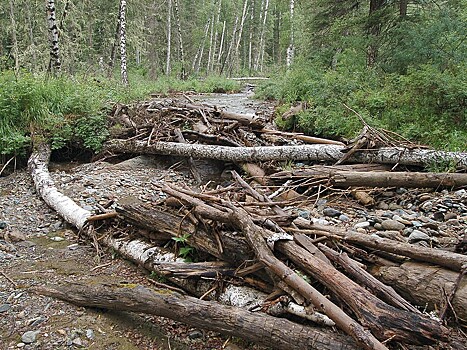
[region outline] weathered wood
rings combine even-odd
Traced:
[[[276,130],[264,129],[262,129],[258,132],[269,134],[277,135],[286,137],[303,141],[303,142],[313,144],[330,144],[342,146],[345,146],[345,144],[339,141],[309,136],[301,133],[295,133]]]
[[[428,310],[438,309],[445,303],[445,295],[448,295],[456,283],[459,273],[436,266],[414,262],[406,262],[399,266],[385,266],[375,267],[370,270],[371,274],[386,283],[392,286],[406,298],[410,301],[423,307],[427,307]],[[453,309],[459,320],[467,324],[467,278],[463,277],[451,303]]]
[[[145,203],[133,198],[128,197],[120,201],[119,205],[116,209],[119,215],[128,222],[151,231],[157,232],[158,238],[170,239],[173,237],[177,237],[188,234],[187,243],[191,246],[196,248],[213,256],[237,266],[241,264],[246,260],[252,259],[253,255],[251,251],[248,247],[244,237],[240,235],[229,232],[221,232],[220,237],[223,249],[221,250],[213,234],[207,232],[202,225],[195,225],[187,218],[164,211],[160,207]]]
[[[234,147],[191,144],[180,144],[168,142],[158,142],[148,146],[145,142],[133,140],[110,140],[104,147],[106,151],[124,153],[138,153],[189,156],[196,158],[206,158],[239,162],[252,162],[276,160],[295,160],[326,161],[335,162],[342,158],[344,147],[336,145],[311,145],[289,146],[243,147]],[[349,158],[349,162],[393,164],[425,166],[438,162],[443,162],[447,161],[455,163],[458,168],[467,168],[467,153],[457,152],[447,152],[423,149],[393,148],[382,148],[373,150],[360,150]]]
[[[346,242],[382,251],[405,256],[418,261],[427,262],[438,265],[443,266],[456,271],[461,271],[462,267],[467,266],[467,256],[439,249],[425,247],[401,242],[397,242],[390,239],[382,238],[372,235],[366,235],[350,231],[343,230],[336,227],[332,227],[311,223],[307,220],[298,217],[294,222],[296,225],[304,229],[298,230],[290,229],[290,231],[296,231],[302,233],[318,234],[340,239]]]
[[[86,223],[87,219],[91,216],[91,212],[82,208],[68,197],[59,192],[50,176],[48,169],[48,163],[50,158],[51,150],[49,145],[44,143],[35,144],[35,148],[28,161],[28,167],[37,191],[41,196],[45,202],[69,223],[70,223],[79,229],[82,229]]]
[[[347,350],[356,349],[350,338],[325,330],[297,324],[287,320],[273,317],[260,313],[254,313],[235,307],[222,305],[179,294],[175,291],[150,289],[142,286],[133,286],[86,285],[72,284],[66,286],[52,287],[36,287],[32,290],[39,294],[60,299],[80,306],[145,313],[165,317],[197,327],[219,332],[223,334],[238,337],[276,349],[293,350],[313,349],[320,350]]]
[[[276,242],[277,249],[300,267],[304,272],[308,273],[323,284],[349,306],[358,317],[359,321],[380,339],[391,339],[410,344],[430,344],[440,340],[447,341],[448,330],[439,323],[420,314],[398,309],[385,303],[336,269],[330,266],[320,259],[314,256],[293,242],[287,241]]]
[[[453,188],[467,185],[467,173],[432,173],[410,172],[398,172],[378,171],[372,172],[348,171],[344,171],[331,167],[315,167],[308,169],[299,169],[288,172],[283,172],[270,176],[275,179],[281,178],[285,179],[292,178],[304,178],[325,179],[332,185],[336,187],[398,187],[421,188],[428,188],[449,187]]]
[[[328,258],[337,263],[357,282],[361,285],[365,286],[371,290],[374,294],[387,303],[403,310],[419,313],[419,310],[417,309],[398,294],[394,290],[393,288],[382,283],[365,270],[360,267],[355,260],[351,259],[346,253],[338,253],[332,249],[322,244],[318,244],[319,248]]]
[[[272,232],[262,229],[254,223],[250,216],[244,209],[231,207],[229,211],[225,212],[214,208],[195,198],[191,197],[166,185],[161,188],[164,192],[176,197],[194,206],[194,211],[198,214],[210,219],[219,221],[233,225],[242,231],[246,238],[250,246],[255,252],[256,257],[270,269],[277,277],[312,303],[318,310],[323,312],[331,319],[335,322],[338,327],[351,336],[364,349],[388,349],[382,343],[355,321],[346,314],[338,307],[309,284],[290,268],[273,255],[264,239],[263,235],[272,236]]]

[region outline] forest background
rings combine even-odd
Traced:
[[[319,0],[150,0],[120,1],[0,0],[0,152],[2,165],[13,156],[28,154],[32,138],[38,131],[50,139],[55,149],[75,143],[96,152],[107,137],[106,116],[113,103],[142,99],[155,92],[165,93],[171,90],[191,90],[200,92],[233,91],[239,86],[228,77],[261,76],[272,78],[257,88],[256,97],[280,100],[278,115],[300,100],[307,108],[296,117],[285,121],[278,117],[276,121],[279,126],[330,138],[355,137],[363,126],[359,117],[346,106],[358,112],[369,125],[394,131],[412,140],[438,148],[458,151],[467,149],[467,43],[467,2],[460,0],[441,1],[375,0],[364,1],[348,0],[329,1]]]

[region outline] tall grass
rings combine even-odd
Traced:
[[[165,78],[153,81],[134,75],[129,88],[124,87],[116,81],[104,79],[67,77],[53,78],[48,78],[44,75],[33,75],[25,73],[17,77],[11,72],[0,72],[0,156],[26,154],[30,147],[31,136],[38,130],[44,136],[50,139],[54,148],[59,148],[70,142],[78,142],[84,147],[97,152],[107,136],[106,119],[107,112],[115,102],[127,103],[131,101],[145,99],[152,93],[167,93],[171,91],[184,91],[191,90],[197,92],[230,91],[238,89],[238,84],[230,80],[217,77],[210,77],[202,81],[193,79],[185,81],[169,78]]]

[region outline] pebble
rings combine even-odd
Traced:
[[[354,225],[355,228],[357,229],[362,228],[366,228],[370,226],[370,222],[366,221],[362,222],[360,222]]]
[[[433,203],[430,201],[425,201],[420,207],[421,210],[426,211],[424,212],[431,211],[433,208]]]
[[[23,348],[26,344],[21,342],[16,345],[18,349],[19,348]]]
[[[81,339],[82,338],[76,337],[78,338],[74,338],[72,341],[72,345],[74,345],[78,347],[83,347],[83,343]]]
[[[411,225],[411,221],[406,220],[401,217],[398,215],[394,215],[392,219],[397,221],[405,225]]]
[[[57,242],[65,241],[64,240],[64,238],[59,236],[53,236],[55,237],[51,237],[50,240]]]
[[[329,207],[325,207],[327,208],[324,208],[323,213],[325,216],[333,217],[337,217],[341,215],[342,213],[338,210]]]
[[[446,225],[453,226],[460,226],[460,222],[456,219],[451,219],[446,221]]]
[[[382,224],[380,223],[375,223],[374,226],[375,229],[378,230],[383,230]]]
[[[350,219],[347,215],[343,214],[341,214],[338,219],[343,222],[347,222],[351,220]]]
[[[6,312],[7,311],[11,309],[11,304],[3,304],[1,305],[0,306],[0,313]]]
[[[388,204],[384,202],[379,202],[381,203],[378,203],[376,207],[379,209],[383,210],[387,210],[389,209],[389,205]]]
[[[426,241],[430,241],[430,236],[423,232],[418,230],[413,230],[413,232],[409,235],[408,240],[409,243],[414,243],[422,240]]]
[[[5,229],[7,227],[7,223],[3,221],[0,221],[0,229]]]
[[[450,212],[452,213],[446,213],[444,216],[444,221],[447,221],[451,219],[457,219],[457,214]]]
[[[405,227],[405,225],[395,220],[390,219],[382,222],[382,227],[386,230],[392,230],[399,231],[404,229]]]
[[[388,209],[391,210],[401,209],[402,207],[396,203],[390,203]]]
[[[299,209],[298,212],[299,217],[306,219],[309,219],[311,213],[310,210],[303,209]]]
[[[91,329],[87,329],[86,332],[86,337],[91,340],[93,340],[95,336],[94,335],[94,331]]]
[[[386,231],[381,231],[376,233],[377,236],[380,237],[394,240],[402,242],[405,241],[403,237],[399,232],[400,231],[393,231],[390,230]]]
[[[204,338],[202,337],[204,336],[202,332],[197,330],[193,330],[195,331],[190,332],[188,335],[189,338],[193,340],[196,339]]]
[[[21,341],[26,344],[28,344],[33,343],[36,339],[40,331],[26,331],[21,337]]]

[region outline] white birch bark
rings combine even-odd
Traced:
[[[253,67],[253,56],[252,58],[253,52],[253,42],[254,22],[254,16],[255,12],[254,10],[255,6],[255,2],[256,1],[252,0],[252,8],[250,12],[250,30],[249,34],[248,53],[248,70],[250,75],[251,75],[251,71]]]
[[[10,0],[9,2],[10,8],[10,16],[12,31],[12,36],[13,54],[15,62],[15,66],[14,71],[15,69],[15,74],[17,74],[19,70],[19,53],[17,37],[16,32],[16,24],[14,10],[14,0]]]
[[[226,22],[224,19],[223,24],[223,26],[220,43],[219,45],[219,49],[218,54],[217,63],[220,64],[223,52],[224,43],[225,35],[226,26]]]
[[[208,70],[212,72],[214,71],[214,66],[215,62],[216,54],[219,55],[220,53],[220,49],[219,51],[217,50],[218,42],[219,31],[218,30],[220,20],[220,16],[222,4],[222,0],[219,0],[218,5],[216,18],[215,23],[215,31],[213,47],[213,51],[211,65]]]
[[[239,50],[242,37],[245,20],[247,16],[248,2],[248,0],[244,0],[244,2],[242,14],[239,28],[239,32],[237,38],[237,40],[235,46],[234,56],[232,62],[230,74],[233,68],[237,68],[237,66],[239,62]]]
[[[106,144],[106,149],[114,152],[190,156],[194,158],[204,158],[240,162],[252,162],[278,160],[300,160],[336,162],[345,155],[345,146],[323,144],[288,146],[242,147],[234,147],[197,144],[183,144],[167,142],[158,142],[149,146],[146,142],[140,141],[112,140]],[[460,169],[467,169],[467,152],[450,152],[422,149],[415,149],[398,147],[356,151],[348,160],[349,162],[364,163],[399,164],[403,165],[426,166],[440,162],[447,162],[454,163]]]
[[[47,5],[46,7],[47,11],[48,29],[49,33],[50,49],[50,59],[49,64],[48,71],[54,74],[61,72],[61,66],[59,44],[59,31],[56,22],[56,17],[55,0],[47,0]]]
[[[192,64],[192,70],[196,72],[197,73],[199,72],[199,68],[202,57],[204,51],[204,47],[205,43],[209,30],[210,23],[210,19],[208,19],[208,21],[205,26],[204,30],[204,34],[202,42],[201,42]]]
[[[37,191],[48,205],[52,208],[69,223],[81,230],[85,225],[87,218],[91,216],[91,212],[83,209],[68,197],[59,192],[55,186],[53,181],[50,176],[48,169],[48,164],[51,152],[50,146],[41,143],[33,152],[28,161],[28,167],[34,182]]]
[[[294,0],[290,0],[290,23],[291,27],[290,32],[290,43],[288,49],[287,47],[286,64],[287,68],[290,68],[293,62],[294,58],[295,47],[294,38],[294,9],[295,5]]]
[[[127,66],[126,43],[126,0],[121,0],[120,3],[120,45],[121,67],[121,73],[122,83],[125,87],[129,85],[127,71]]]
[[[215,15],[213,11],[211,19],[210,34],[209,46],[208,55],[208,60],[206,69],[206,73],[209,74],[212,60],[213,46],[214,31],[215,21]]]
[[[167,50],[166,65],[166,69],[165,71],[166,75],[170,75],[171,69],[171,27],[172,7],[172,0],[168,0],[168,5],[167,26]]]
[[[264,60],[265,46],[265,34],[267,27],[267,21],[269,5],[269,0],[266,0],[264,12],[263,21],[261,31],[260,41],[259,48],[259,57],[260,55],[259,62],[259,69],[262,73],[263,69]]]
[[[178,39],[180,52],[181,66],[181,78],[184,79],[186,78],[185,61],[185,57],[183,41],[180,17],[179,5],[178,0],[174,0],[174,5],[176,20]]]
[[[239,18],[240,17],[236,16],[235,23],[233,28],[231,41],[230,43],[225,57],[223,63],[221,70],[221,74],[223,72],[226,65],[229,61],[231,57],[231,53],[235,42],[235,40],[237,29]]]

